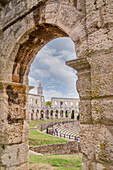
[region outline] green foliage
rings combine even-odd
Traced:
[[[52,117],[53,112],[51,109],[50,114]]]
[[[80,117],[78,113],[77,118],[78,121]]]
[[[74,112],[72,111],[71,115],[71,119],[74,119]]]
[[[68,117],[68,113],[66,113],[66,117]]]
[[[47,101],[46,103],[46,107],[47,106],[51,107],[51,101]]]
[[[30,154],[29,157],[30,164],[31,162],[38,163],[45,163],[49,164],[54,167],[58,167],[57,170],[81,170],[82,168],[82,154],[68,155],[36,155]]]

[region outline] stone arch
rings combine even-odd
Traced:
[[[71,119],[72,119],[76,118],[74,116],[75,111],[73,109],[71,112]]]
[[[50,118],[52,119],[53,118],[53,114],[54,114],[53,110],[50,110]]]
[[[36,120],[39,120],[40,118],[39,110],[36,110]]]
[[[64,111],[62,110],[60,110],[60,117],[63,118],[64,116]]]
[[[45,118],[49,119],[49,110],[46,110],[45,113]]]
[[[45,114],[44,116],[44,110],[41,110],[40,113],[40,118],[43,119],[44,119]]]
[[[34,120],[34,110],[32,110],[31,115],[31,120]]]
[[[70,0],[52,1],[54,0],[26,1],[0,0],[2,16],[0,14],[0,53],[1,57],[0,68],[0,87],[1,93],[0,104],[2,107],[1,109],[2,117],[0,113],[0,126],[2,127],[0,144],[1,148],[0,163],[0,168],[13,169],[28,169],[28,138],[26,134],[28,134],[28,128],[25,121],[26,117],[25,115],[26,111],[26,93],[29,91],[27,86],[28,82],[27,75],[28,75],[30,66],[38,50],[39,50],[51,39],[60,36],[70,36],[76,45],[76,51],[78,59],[65,63],[69,66],[72,67],[78,71],[77,75],[78,75],[77,87],[80,98],[80,114],[81,128],[80,132],[81,140],[81,149],[84,156],[83,169],[90,169],[94,170],[105,169],[113,169],[112,152],[113,138],[111,130],[113,125],[112,106],[113,89],[112,82],[112,62],[112,42],[113,40],[111,36],[113,31],[111,16],[111,11],[112,1],[107,1],[107,2],[78,0],[76,1]],[[44,38],[36,38],[34,33],[38,32],[41,28],[47,32],[54,30],[60,30],[57,32],[52,31],[54,35],[47,36],[47,40],[45,43]],[[24,48],[31,38],[32,42],[24,51]],[[39,45],[35,50],[35,44],[38,43]],[[34,47],[34,49],[30,49],[30,45]],[[14,157],[17,153],[18,158]]]
[[[58,119],[58,112],[60,111],[56,110],[55,113],[55,118]]]
[[[68,118],[69,117],[68,112],[68,110],[66,110],[65,113],[65,118]]]

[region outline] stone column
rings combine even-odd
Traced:
[[[45,119],[45,110],[43,113],[43,119]]]
[[[53,114],[53,119],[55,119],[55,115],[56,113],[54,109]]]
[[[91,68],[90,69],[89,59],[87,58],[80,58],[82,59],[71,60],[73,61],[68,61],[67,64],[68,65],[72,67],[78,71],[77,73],[78,79],[76,85],[77,85],[77,89],[79,93],[80,99],[79,108],[80,116],[80,120],[81,126],[79,134],[80,136],[80,142],[81,148],[83,155],[83,170],[86,169],[84,166],[85,161],[87,160],[85,155],[89,156],[88,157],[88,159],[92,159],[91,156],[91,154],[94,154],[94,152],[93,137],[91,140],[91,136],[89,137],[87,133],[87,129],[89,129],[89,133],[90,131],[89,126],[92,125],[93,127],[92,116],[91,111],[92,113],[91,106],[91,72],[90,74]],[[85,151],[85,147],[87,147],[90,149],[86,149]]]
[[[25,120],[26,118],[26,86],[22,85],[22,84],[6,82],[0,82],[0,109],[2,113],[1,115],[0,113],[0,147],[1,145],[0,152],[0,169],[24,169],[28,170],[28,153],[29,149],[28,148],[29,128]]]
[[[81,150],[83,154],[83,162],[82,169],[84,170],[89,169],[94,170],[107,169],[105,170],[113,169],[113,154],[112,156],[113,150],[113,113],[113,86],[111,86],[113,82],[113,72],[111,73],[112,66],[111,54],[107,55],[97,56],[93,54],[92,60],[91,58],[83,58],[67,62],[68,65],[72,67],[78,71],[77,89],[79,93],[80,99],[79,109],[80,115],[80,124],[81,122],[80,131],[80,140]]]
[[[77,113],[74,109],[74,120],[77,120]]]
[[[39,110],[39,112],[38,116],[39,114],[38,118],[40,121],[41,115],[41,110]]]
[[[68,118],[71,119],[71,111],[68,111]]]
[[[60,110],[58,110],[58,119],[62,118],[61,117],[60,114]]]
[[[63,109],[63,119],[66,119],[65,111]]]

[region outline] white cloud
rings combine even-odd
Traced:
[[[36,85],[36,81],[33,77],[29,76],[29,84],[34,85]]]
[[[44,95],[46,99],[46,101],[49,100],[50,101],[52,96],[57,97],[63,97],[61,93],[55,90],[44,90]]]
[[[45,93],[45,97],[48,98],[53,97],[51,96],[61,97],[65,96],[66,97],[73,97],[78,95],[75,89],[75,82],[77,78],[76,73],[76,71],[65,65],[65,61],[73,59],[77,58],[76,57],[74,49],[74,44],[73,46],[72,41],[69,40],[69,42],[65,42],[65,44],[60,43],[56,43],[54,39],[54,46],[48,44],[40,51],[32,64],[29,76],[29,79],[30,85],[34,85],[37,86],[39,81],[40,80],[41,80],[44,87]],[[36,91],[37,90],[33,91],[36,92]],[[60,48],[63,47],[65,48]]]

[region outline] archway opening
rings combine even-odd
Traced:
[[[34,111],[35,115],[33,121],[36,117],[37,120],[37,112],[36,111],[38,108],[40,117],[38,117],[38,119],[43,120],[46,118],[46,125],[48,124],[47,120],[48,116],[46,111],[45,113],[45,109],[49,109],[49,116],[53,119],[58,118],[56,119],[61,119],[61,121],[66,118],[65,110],[64,107],[68,107],[63,97],[65,98],[67,97],[67,93],[68,91],[64,88],[67,86],[72,85],[71,80],[71,73],[73,76],[73,81],[75,82],[75,72],[72,73],[72,69],[70,74],[69,72],[69,67],[67,72],[65,69],[63,72],[61,68],[65,65],[65,61],[72,59],[70,58],[75,58],[75,54],[74,52],[74,56],[71,51],[66,50],[56,54],[51,57],[49,55],[52,53],[54,54],[54,50],[52,49],[50,54],[50,48],[47,52],[47,47],[46,50],[46,55],[43,61],[43,65],[45,59],[46,63],[45,70],[44,74],[41,74],[43,72],[39,72],[39,69],[35,69],[36,75],[38,77],[38,81],[34,81],[33,77],[30,78],[30,82],[31,81],[36,83],[30,85],[37,85],[39,82],[39,86],[37,90],[36,88],[38,95],[38,99],[35,92],[34,97],[34,98],[36,110]],[[57,37],[67,36],[64,32],[57,27],[52,26],[48,24],[46,24],[39,27],[38,31],[36,30],[29,35],[29,37],[26,42],[24,42],[21,46],[19,50],[18,55],[15,60],[15,64],[13,68],[13,74],[12,78],[14,82],[26,84],[28,84],[28,76],[30,69],[31,63],[36,60],[36,53],[37,55],[37,59],[39,56],[39,52],[38,51],[49,41]],[[57,76],[62,75],[60,79],[58,79],[58,83],[59,82],[65,83],[63,85],[63,89],[65,94],[61,95],[61,93],[54,93],[55,92],[52,88],[51,94],[53,95],[55,94],[56,100],[55,98],[56,102],[55,105],[54,105],[51,100],[52,105],[52,108],[45,108],[45,100],[43,94],[43,87],[41,86],[47,86],[47,82],[48,84],[49,82],[49,87],[53,87],[50,83],[51,82],[49,79],[44,83],[41,78],[44,75],[48,75],[50,70],[50,66],[49,64],[49,68],[47,64],[50,63],[51,60],[54,68],[57,69],[52,73]],[[70,95],[71,99],[74,93],[73,91],[75,88],[75,84],[74,82],[73,88],[69,88],[71,89]],[[58,48],[63,48],[61,47],[65,44],[66,46],[66,38],[64,39],[65,43],[62,43],[58,44]],[[66,48],[70,49],[70,45],[68,43]],[[37,66],[39,62],[41,67],[42,67],[40,61],[36,63]],[[50,57],[50,60],[46,59],[48,54],[49,58]],[[52,57],[55,59],[53,63],[52,58]],[[56,62],[56,66],[55,68],[54,62]],[[46,32],[46,34],[43,35],[43,32]],[[59,69],[60,70],[60,74],[58,74]],[[43,130],[42,127],[41,125],[41,130]],[[58,84],[57,82],[57,86],[58,88]],[[39,73],[40,75],[40,77],[39,78]],[[28,86],[31,88],[33,87]],[[62,78],[65,77],[65,79]],[[57,98],[60,97],[60,99]],[[59,89],[61,88],[60,86]],[[56,114],[55,112],[56,109]]]

